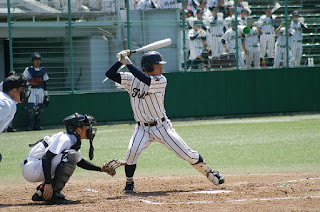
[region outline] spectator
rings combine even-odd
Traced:
[[[225,52],[228,53],[234,54],[238,53],[238,58],[239,67],[241,68],[245,68],[244,60],[243,60],[241,47],[242,45],[241,37],[241,33],[239,29],[238,35],[238,39],[236,41],[236,30],[235,32],[236,26],[236,21],[234,20],[233,19],[231,23],[232,25],[231,29],[227,30],[224,35],[223,40],[223,41],[225,45]],[[238,42],[238,52],[236,50],[236,42]]]
[[[274,63],[273,67],[276,68],[280,67],[280,63],[281,61],[283,62],[283,66],[286,67],[287,61],[286,46],[286,42],[285,27],[282,25],[280,25],[274,32],[274,33],[277,37],[276,46],[275,50],[276,48]],[[289,48],[289,54],[291,49],[292,43],[292,36],[294,32],[293,31],[289,29],[289,37],[288,35],[289,42],[288,40]],[[290,54],[289,57],[290,59]]]
[[[195,19],[193,24],[192,22],[193,27],[189,32],[188,36],[189,40],[189,44],[188,45],[190,49],[190,54],[189,58],[191,61],[191,68],[198,68],[200,67],[204,69],[206,66],[205,62],[206,62],[202,54],[204,49],[205,49],[206,43],[206,33],[202,28],[202,21],[196,20]]]
[[[179,6],[177,2],[177,0],[158,0],[158,7],[159,9],[170,8],[179,8]]]
[[[290,25],[290,28],[292,32],[294,29],[294,33],[292,37],[292,55],[291,60],[290,62],[292,66],[300,66],[301,59],[302,55],[302,42],[303,38],[302,33],[303,29],[306,29],[306,27],[302,21],[300,19],[300,14],[298,11],[294,11],[292,14],[292,21]]]
[[[229,6],[228,9],[228,15],[225,19],[225,25],[226,31],[232,28],[232,20],[235,19],[235,15],[234,17],[235,11],[234,6]]]
[[[41,56],[38,52],[31,55],[31,60],[34,66],[27,67],[23,74],[30,84],[29,90],[30,94],[28,100],[27,111],[28,109],[27,126],[27,131],[34,130],[42,130],[41,123],[41,118],[44,111],[44,107],[49,103],[49,98],[47,88],[47,82],[49,79],[46,68],[40,67],[41,63]]]
[[[255,68],[259,68],[260,66],[260,54],[259,39],[259,35],[263,34],[262,33],[261,29],[257,26],[253,26],[253,24],[254,20],[252,18],[248,18],[247,21],[248,26],[250,29],[250,33],[244,35],[245,38],[243,44],[244,44],[243,47],[246,57],[246,66],[247,68],[251,68],[251,65],[253,61],[253,63]]]
[[[153,0],[140,0],[137,6],[138,11],[139,10],[143,10],[152,9],[156,8],[155,4],[151,1]]]
[[[197,10],[200,4],[199,4],[198,0],[188,0],[188,9],[192,10],[193,14],[196,14],[196,10]]]
[[[241,18],[240,25],[244,25],[247,26],[247,21],[249,12],[246,8],[242,8],[240,15]]]
[[[223,14],[224,16],[225,19],[228,15],[228,11],[226,3],[225,5],[225,0],[218,0],[218,6],[219,12]]]
[[[263,33],[260,37],[260,57],[265,59],[266,55],[270,58],[274,58],[274,43],[275,45],[274,30],[273,21],[276,17],[274,15],[273,16],[271,10],[273,9],[269,6],[268,5],[265,9],[265,15],[262,15],[259,20],[258,23]]]
[[[209,48],[207,49],[211,50],[211,55],[212,57],[216,57],[220,56],[223,52],[222,36],[224,35],[224,25],[223,14],[221,13],[218,14],[218,8],[216,5],[212,10],[212,16],[210,20],[209,33],[207,33],[207,45]]]

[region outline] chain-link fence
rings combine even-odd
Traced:
[[[186,71],[204,71],[253,70],[279,68],[283,67],[287,68],[305,66],[316,66],[320,64],[320,5],[310,0],[261,1],[193,0],[154,0],[150,1],[122,0],[8,0],[0,2],[0,56],[2,77],[12,69],[21,74],[25,68],[32,65],[30,55],[34,52],[39,52],[42,56],[41,65],[47,68],[49,77],[48,88],[51,93],[116,91],[114,83],[108,80],[103,83],[105,71],[116,61],[115,54],[123,49],[136,49],[155,41],[171,37],[172,45],[158,50],[168,62],[164,67],[165,72]],[[143,53],[136,53],[131,56],[133,62],[140,68],[140,59]]]

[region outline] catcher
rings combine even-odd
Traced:
[[[47,136],[35,143],[28,145],[33,147],[23,162],[21,162],[22,169],[22,173],[25,179],[30,182],[42,182],[36,189],[35,193],[32,197],[32,201],[43,201],[47,204],[65,204],[73,202],[64,198],[66,197],[61,192],[65,186],[77,166],[89,170],[102,172],[106,172],[112,176],[116,174],[115,169],[121,165],[125,165],[125,161],[116,160],[112,160],[101,167],[97,166],[82,158],[82,155],[80,151],[82,139],[89,139],[90,142],[89,157],[91,161],[93,158],[93,151],[94,149],[92,143],[96,133],[96,129],[92,125],[96,123],[94,117],[76,113],[65,118],[63,121],[66,127],[66,132],[60,132],[51,136]]]
[[[42,114],[45,112],[43,108],[48,106],[50,101],[47,89],[47,82],[49,79],[46,68],[40,66],[41,64],[41,55],[38,53],[32,53],[31,60],[34,66],[27,67],[23,73],[24,77],[29,81],[30,86],[28,90],[29,95],[28,96],[28,102],[27,109],[28,113],[27,120],[27,131],[36,130],[40,130],[44,129],[40,126]]]

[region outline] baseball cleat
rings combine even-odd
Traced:
[[[128,181],[127,180],[126,185],[123,191],[125,192],[123,193],[130,194],[135,193],[134,188],[134,182],[132,181]]]
[[[212,170],[208,175],[208,177],[207,177],[212,183],[216,185],[222,184],[226,181],[225,180],[224,176],[219,173],[218,171],[214,171]]]

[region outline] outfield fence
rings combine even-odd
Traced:
[[[265,23],[259,19],[264,15],[268,4],[274,9],[276,1],[260,1],[248,0],[248,3],[225,1],[225,6],[219,8],[219,12],[223,12],[224,17],[222,23],[225,33],[230,25],[227,13],[234,8],[236,25],[235,37],[239,36],[242,39],[235,39],[236,50],[233,54],[226,51],[224,47],[222,53],[216,56],[212,53],[218,46],[212,39],[214,27],[220,23],[212,18],[212,6],[205,6],[201,24],[205,33],[205,43],[200,42],[201,56],[204,60],[190,59],[192,42],[189,35],[196,21],[190,14],[191,10],[196,17],[197,10],[203,6],[199,4],[188,5],[184,6],[187,0],[177,1],[175,5],[162,5],[156,0],[151,8],[139,8],[135,1],[101,0],[9,0],[0,2],[0,79],[4,78],[12,69],[21,74],[26,67],[31,65],[30,56],[33,52],[38,52],[43,56],[42,65],[46,67],[49,75],[48,88],[50,94],[117,91],[113,82],[108,80],[103,84],[105,70],[116,61],[115,54],[123,49],[135,49],[152,42],[169,37],[172,41],[172,45],[159,50],[168,64],[164,68],[166,72],[189,71],[222,71],[250,69],[257,72],[261,69],[274,69],[277,45],[271,46],[274,50],[271,55],[266,54],[259,57],[260,66],[256,67],[252,64],[241,68],[238,55],[245,59],[245,52],[241,44],[248,38],[240,32],[240,25],[245,25],[241,17],[243,8],[248,10],[248,15],[256,26],[263,28]],[[310,0],[283,0],[278,2],[279,8],[273,12],[273,20],[270,26],[277,28],[283,26],[285,40],[283,54],[290,56],[280,60],[280,68],[319,66],[320,62],[320,5]],[[291,34],[297,33],[300,29],[302,33],[302,46],[301,63],[293,64],[297,59],[293,57],[294,53]],[[299,26],[295,31],[290,28],[293,21],[293,11],[300,11]],[[142,53],[137,53],[132,56],[132,61],[140,67],[140,60]],[[275,34],[274,40],[279,39]]]

